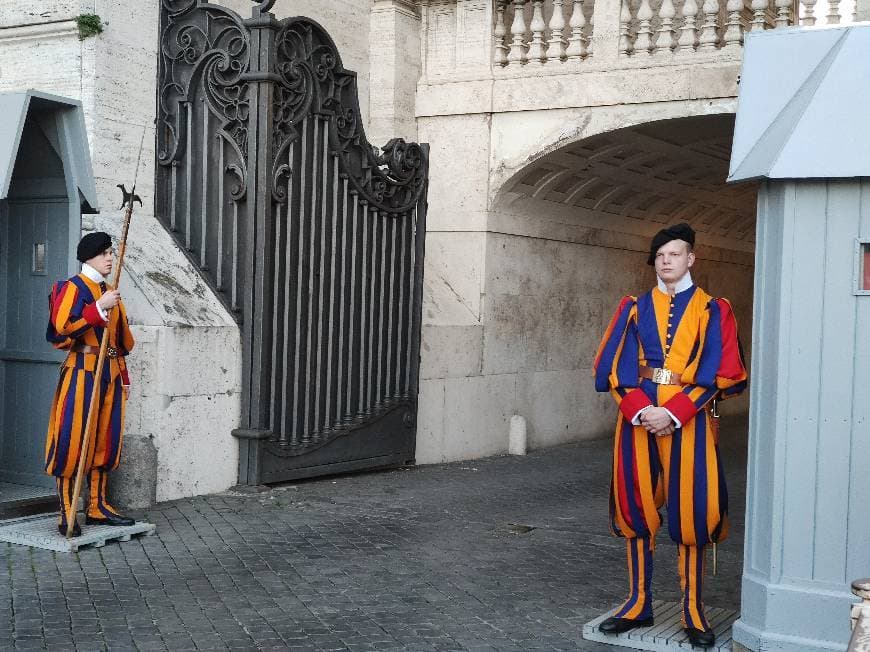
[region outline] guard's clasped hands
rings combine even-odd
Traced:
[[[653,407],[644,411],[640,416],[641,425],[649,432],[658,436],[666,436],[675,433],[675,424],[667,410],[660,407]]]

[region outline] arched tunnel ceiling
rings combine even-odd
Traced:
[[[618,216],[635,232],[649,234],[668,224],[684,221],[690,223],[699,233],[699,241],[749,251],[754,245],[757,185],[753,184],[726,185],[734,122],[733,115],[712,115],[663,121],[606,133],[571,144],[530,164],[507,190],[515,199],[519,196],[583,209],[588,212]]]

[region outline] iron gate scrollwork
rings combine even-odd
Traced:
[[[426,147],[394,138],[380,150],[368,144],[360,115],[355,74],[344,69],[333,41],[320,25],[303,17],[278,21],[269,11],[274,1],[255,3],[250,20],[203,0],[162,0],[158,92],[156,213],[241,325],[243,350],[242,426],[234,432],[240,443],[240,482],[253,484],[412,461],[414,449],[428,163]]]

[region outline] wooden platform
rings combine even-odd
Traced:
[[[598,617],[583,626],[583,639],[622,646],[627,648],[657,652],[665,652],[673,650],[702,650],[689,645],[681,620],[681,609],[679,604],[673,602],[653,601],[653,610],[655,623],[652,627],[639,628],[617,635],[607,635],[599,632],[598,625],[613,614],[613,610]],[[716,640],[714,647],[705,649],[715,652],[730,652],[732,648],[731,627],[739,615],[737,611],[707,607],[706,614],[709,624],[714,629]]]
[[[150,523],[138,522],[131,526],[120,527],[99,525],[82,525],[82,536],[68,539],[60,534],[57,529],[58,513],[48,515],[44,514],[15,519],[0,521],[0,541],[60,552],[75,552],[84,547],[102,547],[108,542],[115,540],[124,542],[136,535],[152,535],[156,530],[156,526]]]

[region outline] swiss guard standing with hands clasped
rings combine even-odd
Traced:
[[[694,284],[689,270],[695,262],[693,229],[684,223],[660,231],[652,241],[648,263],[655,266],[658,286],[638,297],[624,296],[602,339],[594,364],[596,390],[613,394],[619,408],[615,433],[610,510],[612,532],[626,539],[630,592],[628,599],[598,627],[602,632],[614,634],[653,624],[651,585],[656,532],[661,524],[660,508],[666,504],[669,535],[678,545],[678,562],[681,581],[683,625],[692,644],[707,647],[714,645],[714,635],[705,617],[702,596],[705,545],[723,540],[727,535],[727,494],[718,445],[718,433],[710,409],[712,401],[740,394],[745,389],[747,376],[737,336],[737,324],[728,300],[712,297]]]
[[[77,246],[77,258],[83,264],[81,273],[60,284],[52,291],[47,339],[57,348],[67,350],[68,354],[61,367],[60,376],[51,411],[46,444],[46,472],[56,477],[60,511],[59,531],[65,535],[75,481],[95,379],[95,372],[102,337],[108,337],[106,358],[99,382],[95,421],[84,466],[89,486],[85,524],[131,526],[135,521],[119,514],[107,500],[108,472],[118,467],[121,451],[125,406],[129,385],[125,357],[135,344],[118,290],[106,286],[106,279],[113,267],[112,237],[102,231],[85,235]],[[79,525],[74,524],[73,535],[79,536]]]

